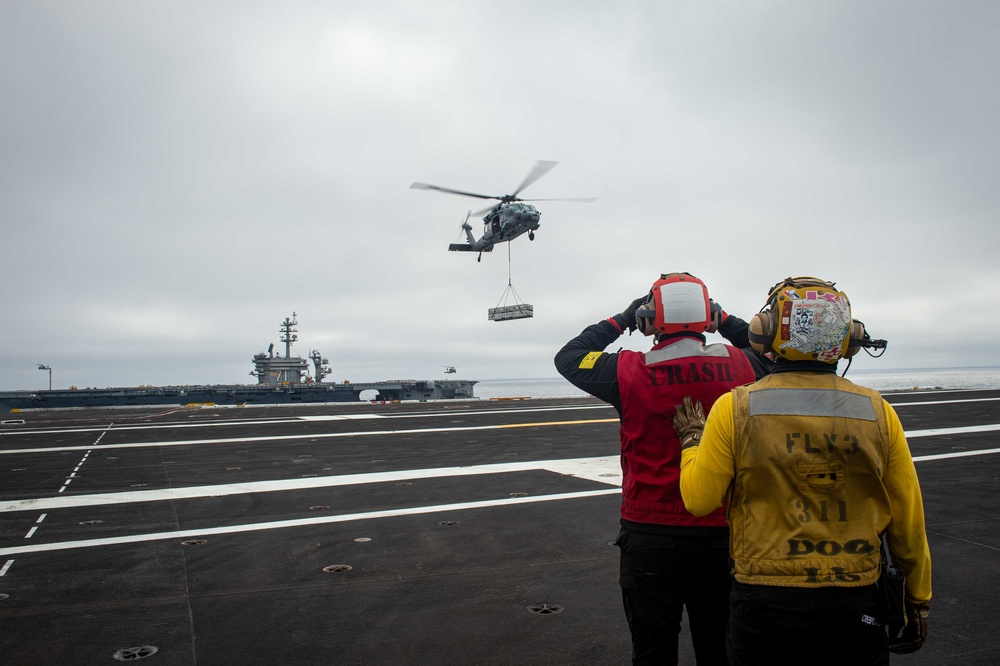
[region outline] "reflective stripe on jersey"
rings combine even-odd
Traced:
[[[730,354],[727,346],[722,344],[703,345],[699,340],[684,338],[664,348],[651,350],[645,354],[645,365],[650,365],[680,358],[697,357],[719,357],[728,358]]]
[[[798,388],[794,389],[763,389],[749,394],[749,416],[770,415],[791,415],[813,417],[839,417],[870,421],[876,421],[877,417],[870,397],[838,390]]]

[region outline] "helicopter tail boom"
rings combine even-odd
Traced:
[[[475,248],[470,244],[461,243],[463,244],[450,244],[448,248],[449,251],[469,252],[491,252],[493,248],[492,246],[487,247],[480,250]]]

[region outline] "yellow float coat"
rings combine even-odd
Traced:
[[[687,510],[701,516],[720,506],[728,495],[731,552],[736,580],[749,584],[803,587],[872,585],[879,576],[879,534],[888,529],[888,544],[894,563],[907,578],[907,599],[914,603],[931,599],[931,571],[920,490],[912,458],[899,419],[892,407],[877,393],[831,373],[779,372],[720,397],[709,414],[700,446],[683,450],[680,489]]]

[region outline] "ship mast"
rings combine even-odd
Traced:
[[[281,326],[281,331],[283,335],[279,340],[285,343],[286,352],[285,357],[290,359],[290,349],[292,342],[297,341],[296,329],[291,328],[297,325],[296,314],[294,310],[291,321],[287,316]]]

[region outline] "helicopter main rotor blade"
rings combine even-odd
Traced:
[[[528,199],[521,199],[520,201],[530,202],[547,201],[570,202],[590,203],[599,199],[601,197],[592,197],[590,198],[550,198]]]
[[[492,205],[477,211],[472,211],[469,215],[478,217],[492,210],[496,205]]]
[[[536,181],[547,173],[559,163],[555,161],[537,161],[533,168],[518,187],[514,191],[510,196],[515,197],[524,189]]]
[[[419,189],[430,190],[484,199],[500,199],[500,197],[462,191],[419,182],[415,182],[411,184],[410,189]]]

